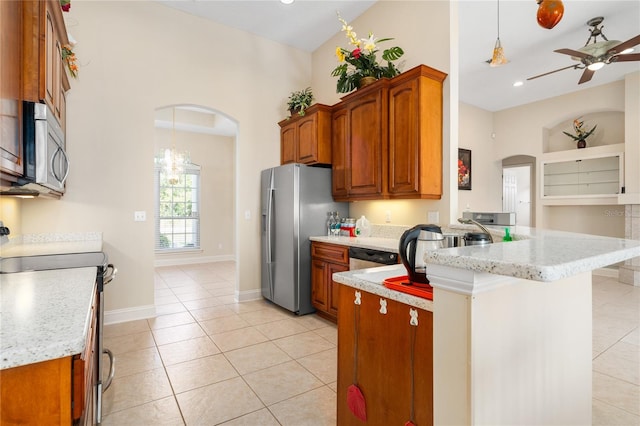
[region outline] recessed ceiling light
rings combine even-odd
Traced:
[[[282,2],[280,3],[287,4],[291,4],[295,1],[293,0],[279,0]]]
[[[523,81],[517,81],[513,83],[513,87],[519,87],[524,85]]]

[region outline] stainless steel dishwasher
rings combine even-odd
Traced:
[[[349,262],[350,270],[355,270],[396,264],[398,263],[398,254],[391,252],[373,249],[357,247],[349,247]]]

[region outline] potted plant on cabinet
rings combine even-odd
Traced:
[[[291,93],[288,99],[287,103],[289,111],[292,117],[296,112],[301,116],[305,116],[305,111],[311,104],[313,100],[313,96],[311,88],[307,87],[306,89],[299,91],[295,91]]]

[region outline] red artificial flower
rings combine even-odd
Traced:
[[[356,48],[356,49],[352,51],[352,55],[355,59],[359,59],[361,55],[361,50],[360,48]]]

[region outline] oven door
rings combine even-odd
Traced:
[[[46,104],[35,103],[34,107],[35,129],[36,173],[36,183],[40,184],[60,193],[64,193],[65,189],[65,182],[69,172],[69,163],[65,149],[65,141],[64,134],[59,123],[51,111]]]

